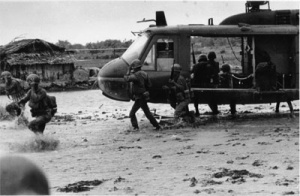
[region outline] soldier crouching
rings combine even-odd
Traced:
[[[170,104],[175,106],[174,118],[176,123],[181,118],[185,119],[185,118],[189,119],[190,117],[190,113],[188,107],[188,106],[190,102],[190,94],[186,80],[181,74],[181,66],[178,64],[174,64],[173,68],[172,69],[172,76],[169,81],[169,85],[168,86],[166,85],[162,88],[171,92],[170,95],[175,94],[176,100],[176,104],[172,103]],[[189,120],[187,120],[192,122],[193,118]]]
[[[36,74],[30,74],[26,79],[28,83],[31,88],[25,97],[19,101],[19,105],[21,105],[25,106],[25,105],[29,100],[29,107],[32,109],[30,110],[33,118],[34,117],[36,118],[28,123],[28,128],[36,134],[43,134],[46,124],[47,123],[51,120],[52,116],[52,112],[50,107],[49,106],[46,90],[42,89],[44,88],[39,87],[40,79]]]

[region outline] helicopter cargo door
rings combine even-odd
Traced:
[[[175,51],[178,47],[178,40],[177,36],[160,36],[158,35],[153,37],[147,49],[142,58],[144,62],[142,69],[147,72],[151,81],[152,85],[150,92],[150,101],[155,103],[156,102],[167,102],[166,96],[161,96],[165,94],[162,88],[163,85],[167,84],[171,74],[171,69],[174,63],[177,59]]]

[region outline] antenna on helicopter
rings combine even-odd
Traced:
[[[137,32],[131,31],[131,33],[135,36],[137,35],[135,34],[140,35],[141,35],[142,31]]]
[[[156,22],[156,26],[167,26],[167,24],[165,16],[164,11],[157,11],[156,14],[156,19],[147,19],[143,18],[141,21],[137,21],[137,23],[150,22]]]
[[[155,22],[157,21],[153,19],[147,19],[143,18],[143,20],[139,21],[137,21],[137,23],[150,22],[152,21]]]

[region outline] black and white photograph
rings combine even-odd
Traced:
[[[109,0],[0,0],[0,195],[154,195],[171,196],[176,195],[265,196],[299,195],[299,1],[291,0],[248,1],[244,0],[227,1],[213,0],[147,0],[141,1]]]

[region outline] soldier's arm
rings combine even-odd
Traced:
[[[133,74],[129,74],[131,75],[125,75],[124,78],[126,82],[132,82],[137,81],[137,79],[135,75]]]
[[[24,98],[23,98],[17,103],[20,105],[25,105],[30,99],[31,94],[31,90],[29,90]]]
[[[175,82],[176,87],[180,89],[182,91],[186,90],[185,89],[186,83],[185,84],[185,79],[181,78],[180,77],[177,81],[177,83]]]

